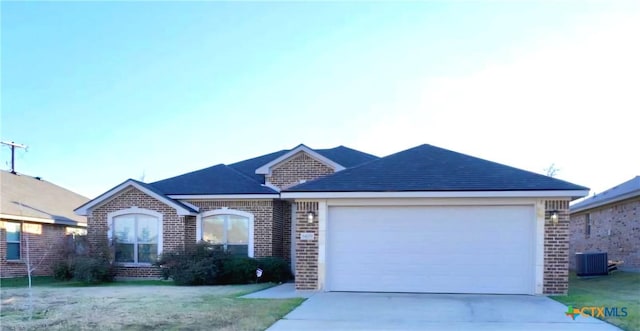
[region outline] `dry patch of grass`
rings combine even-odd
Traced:
[[[3,289],[1,297],[1,330],[31,330],[35,329],[60,330],[264,330],[301,303],[304,299],[242,299],[237,296],[270,286],[263,284],[253,285],[188,287],[168,286],[88,287],[78,288],[34,288],[34,313],[29,320],[29,299],[27,289]]]

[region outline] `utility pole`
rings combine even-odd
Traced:
[[[14,142],[8,142],[2,141],[1,144],[5,145],[10,146],[11,150],[11,172],[12,174],[16,174],[15,165],[15,149],[18,148],[22,148],[26,150],[27,149],[27,145],[18,144]]]

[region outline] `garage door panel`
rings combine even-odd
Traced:
[[[453,207],[330,207],[327,228],[327,286],[329,290],[344,291],[435,292],[452,293],[532,293],[533,247],[533,208],[529,206],[459,206]]]

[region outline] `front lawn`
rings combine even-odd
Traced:
[[[190,287],[180,286],[134,286],[63,287],[59,286],[42,286],[34,287],[33,312],[30,320],[28,288],[19,288],[2,288],[0,313],[2,330],[33,330],[37,329],[50,330],[264,330],[301,303],[305,299],[243,299],[238,296],[272,286],[269,284],[253,284],[249,285],[209,286]]]
[[[130,286],[153,285],[175,285],[173,281],[157,279],[140,279],[118,280],[113,282],[103,283],[96,285],[90,285],[77,281],[72,280],[70,281],[63,281],[57,280],[53,277],[49,276],[37,276],[32,278],[32,286],[35,287],[45,286],[52,287],[76,287],[99,286]],[[21,288],[28,287],[28,277],[17,277],[13,278],[0,278],[0,288]]]
[[[627,317],[609,317],[599,318],[626,330],[640,330],[640,273],[636,273],[617,271],[607,276],[600,276],[587,278],[575,276],[575,273],[571,273],[569,280],[569,296],[554,296],[552,298],[568,306],[571,305],[575,308],[590,307],[618,307],[619,315],[621,307],[626,307]],[[580,316],[576,318],[584,318]]]

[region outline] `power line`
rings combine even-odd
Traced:
[[[27,146],[22,144],[18,144],[14,142],[8,142],[2,141],[1,144],[9,146],[11,149],[11,172],[12,174],[16,174],[15,163],[15,149],[18,148],[22,148],[26,150]]]

